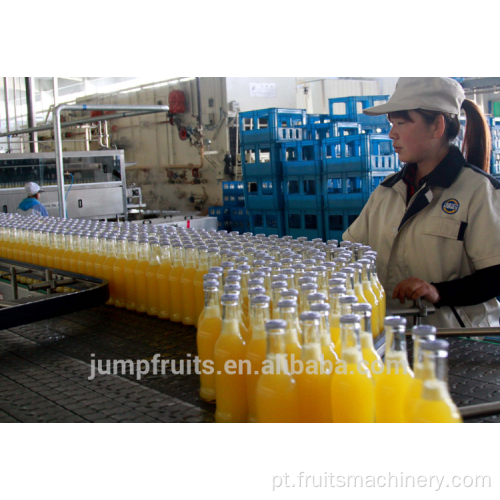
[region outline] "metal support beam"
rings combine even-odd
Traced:
[[[36,127],[35,98],[34,80],[32,77],[25,77],[27,106],[28,124],[30,128]],[[30,152],[34,153],[38,151],[38,145],[37,141],[38,139],[36,131],[35,132],[30,133]]]
[[[7,77],[4,77],[4,88],[5,102],[6,120],[7,136],[8,148],[9,153],[11,149],[10,121],[9,108],[9,100],[8,81]]]

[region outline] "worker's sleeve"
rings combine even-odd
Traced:
[[[486,181],[480,188],[476,190],[472,199],[463,238],[466,253],[471,260],[476,271],[500,265],[500,189],[495,189],[495,187],[489,180],[485,179]]]
[[[461,307],[477,305],[500,296],[500,265],[482,269],[467,277],[447,282],[436,283],[432,283],[437,289],[441,297],[440,302],[436,304],[436,307],[450,306]]]
[[[364,245],[368,245],[369,237],[369,221],[370,211],[375,198],[378,194],[379,186],[371,196],[360,214],[352,225],[347,230],[343,235],[343,241],[349,241],[355,243],[360,243]]]

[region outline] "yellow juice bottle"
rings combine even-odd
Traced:
[[[389,317],[385,319],[386,345],[384,369],[377,379],[375,388],[376,406],[376,423],[401,423],[405,421],[404,416],[404,405],[408,390],[412,382],[413,377],[413,373],[410,368],[407,357],[405,336],[406,328],[406,319],[401,317]]]
[[[193,281],[194,290],[195,312],[195,324],[197,324],[204,307],[205,296],[203,288],[204,281],[203,277],[208,273],[209,266],[208,265],[208,256],[209,248],[203,245],[200,245],[196,247],[198,265]]]
[[[286,357],[285,336],[286,320],[272,320],[266,323],[267,345],[266,360],[257,384],[256,393],[257,419],[258,423],[295,423],[300,422],[298,389],[297,384],[289,369]]]
[[[271,285],[272,294],[271,298],[272,300],[272,304],[271,313],[272,319],[280,319],[277,304],[282,298],[282,293],[288,289],[286,281],[274,281]]]
[[[104,275],[103,268],[103,264],[107,257],[107,239],[108,233],[102,233],[98,238],[98,246],[99,244],[98,256],[95,261],[94,268],[94,276],[98,278],[103,279]]]
[[[116,246],[117,250],[117,256],[113,266],[113,276],[115,287],[115,307],[120,308],[124,308],[126,305],[126,291],[125,268],[127,261],[127,238],[124,234],[117,238]]]
[[[327,267],[321,265],[313,268],[313,271],[317,273],[318,292],[321,293],[325,294],[325,296],[328,296],[328,286],[327,271]]]
[[[356,263],[350,265],[350,267],[354,269],[354,284],[355,294],[358,299],[358,303],[369,303],[365,295],[364,294],[364,290],[363,286],[362,277],[363,265]]]
[[[358,303],[358,298],[354,295],[346,295],[339,298],[340,313],[340,317],[353,314],[352,311],[352,306]],[[339,327],[340,335],[339,340],[336,344],[334,341],[335,351],[340,360],[341,359],[342,351],[342,343],[340,323],[340,318],[339,320]]]
[[[60,258],[61,262],[61,269],[66,271],[70,271],[70,258],[73,251],[73,230],[70,230],[65,234],[64,239],[64,249]]]
[[[46,228],[42,230],[41,242],[41,246],[39,256],[39,265],[47,268],[47,255],[50,249],[50,229]]]
[[[246,389],[246,363],[242,363],[245,359],[245,343],[240,334],[239,325],[238,298],[235,294],[228,295],[224,294],[221,298],[222,312],[222,323],[221,334],[214,347],[215,387],[216,397],[216,409],[215,418],[218,423],[243,423],[248,421],[248,409]],[[230,365],[228,361],[235,363]]]
[[[241,299],[241,286],[235,282],[225,284],[223,289],[225,294],[233,294],[237,296],[238,304],[238,313],[240,333],[243,339],[250,339],[251,337],[246,327],[242,312]]]
[[[149,243],[147,237],[143,237],[139,239],[138,254],[138,262],[135,268],[136,303],[136,312],[141,313],[147,313],[148,305],[147,284],[146,271],[149,265],[150,255]]]
[[[150,258],[149,265],[146,271],[148,305],[147,314],[150,316],[158,316],[159,310],[159,301],[158,280],[157,275],[161,265],[160,258],[160,252],[159,241],[156,239],[152,239],[150,243]]]
[[[181,322],[183,317],[183,308],[182,291],[181,278],[184,271],[184,250],[181,243],[174,243],[172,246],[172,256],[173,264],[169,276],[170,302],[171,307],[170,312],[170,320],[174,322]]]
[[[346,295],[352,296],[356,296],[355,284],[354,275],[354,270],[351,266],[342,268],[340,272],[345,275],[346,275],[346,281],[345,285],[347,290]]]
[[[107,237],[107,256],[103,263],[103,278],[108,281],[109,285],[109,289],[110,295],[109,299],[106,303],[106,305],[115,305],[116,295],[115,283],[114,279],[113,272],[114,263],[116,259],[116,235],[111,235]]]
[[[32,227],[26,229],[26,233],[24,251],[25,253],[24,262],[32,263],[32,251],[34,247],[34,232]],[[14,260],[14,252],[17,248],[18,251],[18,243],[19,245],[18,235],[20,230],[15,229],[15,233],[11,234],[11,244],[8,249],[8,258]]]
[[[170,319],[170,296],[169,275],[172,268],[170,254],[170,243],[167,239],[160,242],[160,266],[157,273],[157,282],[159,301],[159,310],[158,317],[162,319]]]
[[[339,358],[335,351],[335,346],[331,339],[331,332],[329,324],[330,305],[327,303],[315,303],[310,306],[311,311],[320,314],[319,325],[319,337],[321,348],[321,353],[323,357],[323,360],[326,365],[327,369],[330,373],[334,372],[335,368],[339,362]]]
[[[80,240],[81,250],[78,256],[77,265],[77,271],[75,271],[79,274],[86,275],[86,262],[90,255],[90,231],[84,231],[81,235]]]
[[[300,313],[308,311],[308,296],[311,294],[317,293],[318,287],[317,283],[305,283],[300,286],[299,297],[299,311]],[[307,278],[302,278],[303,280]]]
[[[372,288],[376,295],[380,306],[380,331],[382,332],[384,328],[384,320],[386,316],[386,293],[378,277],[376,263],[377,252],[369,251],[364,254],[363,258],[369,259],[372,264],[371,276]]]
[[[296,361],[300,360],[302,355],[302,349],[300,339],[302,335],[301,326],[299,322],[297,308],[297,302],[293,299],[283,299],[277,302],[280,319],[286,322],[284,339],[285,343],[285,351],[289,369],[292,370],[296,367]]]
[[[335,347],[335,351],[339,358],[340,350],[340,319],[341,315],[340,310],[340,298],[345,296],[346,292],[346,286],[332,286],[329,290],[330,314],[329,321],[330,327],[331,339]]]
[[[41,227],[38,227],[34,232],[34,246],[32,250],[32,263],[36,265],[40,265],[40,254],[42,247],[42,231]]]
[[[26,260],[25,250],[27,246],[26,237],[27,239],[27,230],[24,228],[20,228],[18,232],[18,236],[17,237],[19,241],[17,245],[17,249],[13,251],[13,255],[16,256],[16,251],[17,253],[17,257],[12,260],[17,260],[20,262],[26,262],[25,258]]]
[[[78,260],[80,256],[81,252],[81,235],[82,235],[80,231],[75,231],[73,235],[73,251],[71,255],[69,260],[70,266],[69,270],[73,273],[78,273]]]
[[[248,291],[249,303],[256,296],[261,295],[265,295],[266,291],[263,286],[263,278],[258,280],[249,280],[249,286]],[[249,325],[246,332],[242,333],[242,337],[247,344],[251,339],[252,337],[252,329],[253,327],[251,321],[249,321]]]
[[[20,261],[19,249],[23,244],[23,234],[24,230],[22,226],[16,230],[14,243],[13,243],[11,252],[12,256],[12,260],[19,261]]]
[[[266,358],[267,346],[266,337],[265,324],[270,318],[269,310],[270,298],[265,295],[258,295],[253,297],[251,301],[250,320],[252,327],[252,336],[250,340],[246,345],[245,354],[245,358],[249,361],[250,365],[249,371],[246,377],[246,385],[248,408],[248,421],[255,424],[257,420],[256,393],[257,383],[262,371],[262,365]]]
[[[55,267],[54,257],[58,249],[58,235],[56,229],[52,229],[49,233],[49,249],[47,253],[46,262],[46,266],[51,269]]]
[[[137,236],[132,235],[128,237],[127,244],[128,249],[127,256],[127,262],[125,266],[126,296],[126,310],[135,311],[137,306],[136,287],[136,279],[135,272],[138,262],[138,245]]]
[[[371,373],[363,362],[359,339],[360,333],[360,317],[356,315],[341,316],[340,322],[341,330],[342,354],[341,361],[337,367],[332,378],[331,392],[332,410],[332,419],[334,423],[373,423],[375,419],[375,389]]]
[[[181,284],[182,300],[183,304],[182,309],[182,323],[185,325],[195,325],[197,321],[195,295],[194,282],[194,278],[196,274],[196,246],[188,244],[184,246],[185,256],[184,270],[180,279]]]
[[[248,331],[250,320],[249,302],[248,291],[248,283],[251,270],[250,266],[246,264],[242,264],[238,266],[237,270],[241,272],[241,284],[240,282],[241,290],[241,295],[242,307],[243,315],[246,321],[245,325]]]
[[[89,254],[86,260],[85,265],[85,270],[84,274],[88,276],[94,277],[96,276],[95,265],[96,261],[99,256],[99,242],[98,238],[99,234],[98,232],[92,232],[89,237]]]
[[[363,360],[370,371],[376,384],[379,375],[383,372],[383,363],[379,354],[375,349],[373,339],[373,335],[371,327],[371,316],[372,306],[369,304],[353,304],[352,308],[353,314],[359,315],[361,319],[360,341]]]
[[[302,339],[301,372],[297,374],[292,373],[296,377],[299,399],[299,414],[300,422],[307,423],[332,423],[331,388],[332,372],[328,370],[322,358],[321,344],[319,331],[320,313],[309,311],[301,314],[300,318],[302,330]]]
[[[8,242],[6,246],[5,254],[7,259],[12,260],[13,260],[13,249],[17,242],[17,238],[18,226],[17,224],[11,226],[8,232],[9,233],[8,238]],[[28,242],[31,236],[30,235],[27,239]]]
[[[215,389],[214,350],[215,345],[221,333],[222,323],[219,298],[219,284],[217,280],[206,280],[204,284],[205,298],[204,316],[199,323],[197,333],[197,342],[198,354],[200,361],[200,397],[203,401],[210,402],[214,402],[216,398]]]
[[[430,325],[413,326],[412,332],[413,346],[413,361],[414,377],[408,389],[404,404],[404,414],[405,422],[411,422],[413,411],[417,402],[421,399],[423,387],[423,383],[425,379],[433,378],[434,374],[434,365],[429,363],[429,358],[425,358],[425,366],[421,348],[422,342],[436,341],[436,328]]]
[[[362,266],[362,282],[364,294],[368,302],[372,307],[372,314],[371,323],[372,333],[375,339],[382,331],[380,328],[380,307],[378,298],[373,288],[371,277],[371,269],[372,265],[370,259],[361,259],[356,263]]]
[[[413,423],[462,423],[462,419],[460,414],[449,393],[447,378],[447,360],[449,343],[443,340],[437,340],[435,341],[426,341],[421,343],[420,348],[422,352],[423,362],[424,366],[428,367],[425,374],[421,396],[416,403],[409,421]]]

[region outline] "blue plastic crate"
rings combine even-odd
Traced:
[[[315,141],[301,141],[299,142],[287,142],[281,144],[281,158],[282,162],[283,176],[307,174],[308,175],[321,175],[322,171],[322,162],[321,160],[323,151],[319,142]]]
[[[218,206],[214,206],[216,207],[209,207],[208,212],[209,212],[209,216],[214,217],[216,217],[227,214],[230,214],[230,211],[228,207]]]
[[[266,176],[253,176],[244,178],[245,186],[245,205],[248,210],[278,210],[283,208],[282,177]]]
[[[255,234],[266,234],[266,236],[276,234],[281,237],[285,234],[285,228],[283,215],[283,211],[257,210],[250,210],[250,231]]]
[[[363,110],[376,105],[383,104],[389,99],[389,95],[380,95],[376,96],[354,96],[329,99],[329,113],[332,120],[336,121],[353,122],[357,122],[362,124],[379,125],[388,129],[389,124],[386,115],[376,116],[370,116],[363,114]]]
[[[224,181],[222,184],[223,194],[234,194],[243,193],[244,189],[243,182],[241,181]]]
[[[385,171],[389,172],[399,169],[399,161],[392,145],[392,141],[387,135],[380,135],[362,134],[330,138],[323,141],[322,145],[323,169],[325,173],[333,173],[355,171]]]
[[[360,135],[363,129],[361,124],[356,122],[339,122],[332,120],[329,115],[308,115],[308,123],[304,128],[303,140],[307,140],[322,141],[331,137],[337,137],[345,135]]]
[[[255,144],[263,142],[302,140],[302,128],[306,123],[306,111],[298,109],[272,108],[245,112],[239,113],[240,142],[242,145]]]
[[[284,211],[286,234],[295,238],[302,237],[306,237],[309,239],[320,238],[324,239],[324,225],[323,214],[322,210],[308,209],[303,210],[299,209],[289,209]]]
[[[338,208],[334,209],[328,209],[323,212],[324,216],[325,240],[334,239],[341,241],[343,235],[350,225],[354,222],[361,212],[362,208]]]
[[[243,177],[259,175],[279,176],[282,175],[281,148],[279,144],[267,142],[268,143],[262,143],[243,146],[241,148],[241,156]]]
[[[314,176],[306,175],[292,175],[283,178],[283,185],[284,205],[286,209],[313,209],[320,210],[324,207],[322,179],[321,175]]]

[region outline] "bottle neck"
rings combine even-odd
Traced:
[[[205,290],[205,317],[220,317],[221,315],[220,308],[219,291],[216,287]]]
[[[186,269],[189,268],[196,268],[196,258],[194,249],[186,249],[185,254],[185,262],[184,266]]]
[[[198,270],[201,271],[208,271],[209,267],[208,262],[208,253],[205,251],[200,251],[198,255]],[[210,266],[213,267],[215,266]]]
[[[287,363],[285,336],[283,330],[277,330],[276,332],[272,331],[267,331],[267,353],[266,358],[272,362],[275,374],[289,374],[288,361]]]
[[[160,265],[160,249],[158,244],[154,243],[150,245],[150,264],[153,265]]]
[[[342,360],[347,363],[358,363],[361,357],[360,342],[360,324],[346,324],[340,323],[341,338]]]
[[[447,359],[447,352],[443,351],[435,352],[423,351],[423,383],[422,398],[431,401],[452,399],[449,393],[447,374],[448,374]]]
[[[265,338],[266,334],[265,329],[265,323],[270,320],[269,304],[257,304],[251,306],[251,311],[250,322],[252,329],[252,339],[255,340]]]

